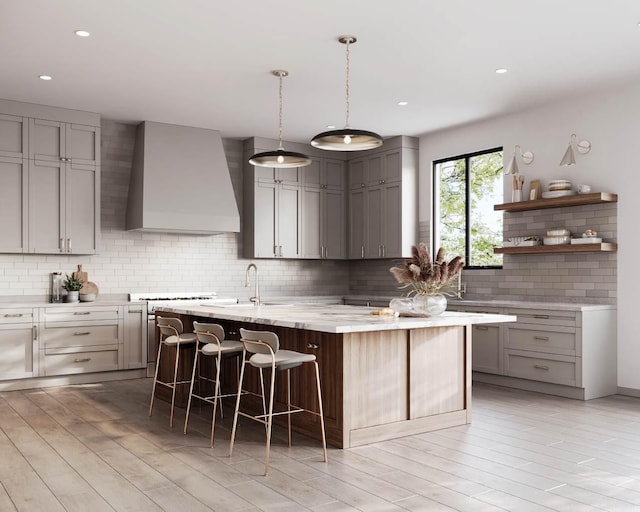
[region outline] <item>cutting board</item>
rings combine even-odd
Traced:
[[[78,278],[84,283],[80,291],[80,294],[94,293],[97,294],[98,290],[96,284],[88,281],[88,273],[82,270],[82,264],[78,264],[78,270],[73,274]]]

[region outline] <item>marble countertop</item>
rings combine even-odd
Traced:
[[[448,298],[448,303],[453,306],[463,306],[509,308],[544,309],[550,309],[570,311],[609,310],[617,308],[616,305],[608,304],[573,303],[574,302],[535,301],[500,299],[484,299],[470,298],[456,299]],[[372,295],[346,295],[344,300],[357,300],[380,301],[390,300],[398,296]]]
[[[374,308],[355,306],[311,304],[300,304],[296,305],[271,305],[255,306],[237,305],[224,307],[220,306],[206,306],[160,307],[156,310],[182,314],[251,323],[261,324],[332,333],[344,333],[454,326],[489,323],[512,322],[517,320],[517,316],[507,315],[453,312],[448,311],[437,317],[400,317],[371,315]]]

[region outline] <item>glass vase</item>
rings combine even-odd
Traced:
[[[438,293],[434,294],[418,294],[413,297],[413,309],[415,313],[425,316],[437,316],[441,314],[446,310],[447,302],[445,295]]]

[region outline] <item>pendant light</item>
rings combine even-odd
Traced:
[[[353,151],[366,150],[376,148],[383,144],[383,140],[381,136],[373,132],[364,130],[358,130],[350,128],[350,85],[349,81],[350,75],[350,45],[355,43],[357,40],[354,36],[344,35],[338,38],[339,42],[346,45],[346,119],[345,128],[323,132],[315,136],[311,141],[311,145],[320,149],[334,151]]]
[[[279,78],[279,145],[277,150],[273,151],[268,151],[255,154],[249,159],[249,163],[255,166],[277,168],[288,168],[303,167],[311,164],[312,160],[307,156],[301,153],[285,151],[283,147],[283,133],[282,124],[283,98],[282,89],[283,77],[289,76],[287,70],[275,70],[271,73]]]

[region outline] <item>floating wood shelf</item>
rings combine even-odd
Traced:
[[[546,245],[519,247],[498,247],[494,248],[494,254],[532,254],[569,253],[602,252],[617,252],[617,243],[595,243],[593,244],[579,244],[573,245],[569,244],[563,245]]]
[[[511,212],[575,206],[605,203],[618,202],[617,194],[601,192],[596,193],[575,195],[549,199],[542,199],[514,202],[494,205],[494,210],[499,210]]]

